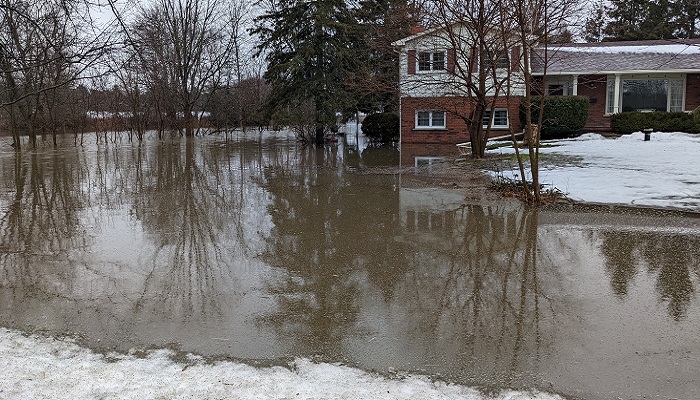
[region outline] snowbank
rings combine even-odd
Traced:
[[[0,399],[68,399],[73,400],[102,398],[119,399],[432,399],[458,399],[479,400],[488,399],[472,388],[432,381],[426,377],[412,376],[401,379],[390,379],[345,366],[313,363],[305,359],[298,359],[288,369],[280,367],[258,368],[235,362],[204,363],[199,357],[189,356],[191,363],[183,364],[172,361],[172,352],[168,350],[151,351],[144,359],[131,355],[111,354],[106,356],[94,353],[68,340],[59,340],[37,336],[25,336],[19,332],[0,328]],[[559,400],[559,396],[540,393],[529,393],[509,391],[494,398],[501,400]]]
[[[622,53],[645,54],[674,54],[693,55],[700,54],[700,47],[695,45],[683,44],[669,44],[667,45],[648,45],[644,46],[636,45],[595,46],[565,46],[554,48],[553,51],[592,53],[596,53],[617,54]]]
[[[644,133],[638,132],[615,139],[605,138],[596,134],[587,134],[575,139],[543,141],[543,145],[553,145],[539,150],[544,156],[540,164],[540,182],[555,187],[574,200],[590,202],[667,207],[696,211],[700,211],[700,135],[680,133],[651,133],[651,141],[644,141]],[[515,178],[518,171],[504,171],[504,177]],[[513,153],[513,148],[502,148],[494,151]],[[546,155],[561,155],[565,161],[558,161],[556,157],[547,157]]]

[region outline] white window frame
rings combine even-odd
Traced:
[[[686,95],[686,90],[687,74],[680,75],[625,75],[620,77],[618,98],[619,108],[618,112],[622,112],[623,104],[623,89],[624,81],[629,80],[665,80],[667,85],[667,99],[666,112],[680,112],[685,111]],[[606,88],[606,116],[614,114],[615,88],[616,83],[614,75],[608,77]],[[673,104],[671,91],[675,89],[681,92],[680,104]],[[679,100],[677,97],[675,100]]]
[[[511,56],[510,51],[506,51],[502,52],[498,51],[500,52],[499,56],[497,60],[495,60],[496,66],[495,71],[500,72],[506,71],[510,68],[511,62]],[[490,70],[492,62],[490,53],[488,50],[484,50],[485,53],[484,56],[485,59],[482,61],[486,61],[484,66],[484,70]]]
[[[447,123],[446,117],[447,117],[446,111],[440,110],[415,110],[415,129],[422,130],[445,130]],[[428,125],[419,125],[419,113],[428,113],[429,123]],[[442,113],[442,117],[443,125],[434,125],[433,119],[435,114],[439,114],[437,113]]]
[[[490,129],[509,129],[509,113],[507,108],[496,108],[492,110],[490,109],[485,110],[486,113],[489,113],[490,123]],[[495,116],[497,112],[506,112],[506,125],[495,125]],[[488,124],[484,124],[483,127],[488,128]]]
[[[418,73],[426,73],[443,72],[447,71],[447,59],[448,55],[446,50],[416,50],[416,62],[415,71]],[[421,69],[421,54],[430,54],[429,69]],[[439,61],[436,60],[436,54],[442,54],[442,68],[435,68],[435,64]]]

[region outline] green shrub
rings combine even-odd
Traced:
[[[700,124],[700,107],[698,107],[692,111],[692,114],[694,119],[696,123]]]
[[[587,121],[588,116],[589,102],[588,97],[582,96],[548,96],[544,98],[544,110],[542,118],[542,125],[540,130],[542,139],[559,138],[573,135],[581,132]],[[532,96],[531,101],[532,121],[535,125],[539,120],[539,112],[541,101],[541,96]],[[520,106],[520,120],[522,125],[525,126],[525,115],[526,105],[524,99]]]
[[[385,143],[390,142],[397,139],[399,135],[400,119],[395,113],[379,113],[366,116],[362,124],[362,132],[371,139],[378,140]]]
[[[641,131],[648,129],[659,132],[677,132],[696,133],[700,132],[700,122],[696,119],[695,112],[693,114],[682,112],[652,112],[648,113],[640,112],[621,112],[623,113],[614,114],[611,121],[612,129],[615,133],[624,134]]]

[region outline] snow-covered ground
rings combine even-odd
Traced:
[[[68,340],[60,340],[38,336],[26,336],[16,331],[0,328],[0,399],[34,400],[39,399],[239,399],[441,399],[558,400],[562,397],[541,393],[505,392],[495,397],[486,397],[474,389],[432,381],[424,376],[408,376],[392,379],[344,366],[310,362],[299,358],[288,368],[278,367],[258,368],[235,362],[206,363],[194,355],[185,363],[171,361],[172,351],[160,350],[151,352],[145,357],[118,354],[106,355],[96,354]]]
[[[543,141],[543,145],[554,146],[541,148],[540,179],[541,183],[558,189],[573,200],[590,202],[679,208],[694,211],[700,211],[700,134],[670,133],[651,133],[651,141],[644,141],[644,134],[640,132],[613,139],[594,134],[586,134],[574,139]],[[518,171],[501,172],[506,178],[517,177]],[[491,152],[513,153],[513,148],[500,148]]]

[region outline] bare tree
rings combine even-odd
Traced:
[[[547,92],[541,88],[546,88],[547,69],[552,60],[552,56],[556,51],[556,46],[551,46],[553,35],[574,24],[577,13],[580,9],[580,5],[574,0],[566,0],[554,2],[547,0],[505,0],[503,18],[513,22],[513,27],[503,34],[510,35],[514,33],[518,44],[522,51],[523,62],[519,64],[518,75],[522,77],[524,90],[523,97],[524,109],[523,130],[528,150],[531,176],[532,181],[529,186],[525,173],[523,158],[518,149],[518,143],[512,131],[511,135],[514,145],[520,171],[520,175],[527,199],[536,204],[542,203],[539,179],[539,152],[540,148],[539,133],[542,123],[543,112],[537,113],[537,120],[533,120],[531,107],[533,93],[540,93],[539,110],[543,110]],[[538,79],[533,78],[533,59],[539,64],[540,70]]]
[[[138,57],[148,82],[148,87],[155,97],[156,108],[161,117],[161,130],[166,127],[173,127],[186,136],[193,136],[198,126],[198,117],[203,107],[204,94],[214,87],[218,87],[229,69],[236,55],[236,29],[232,25],[231,9],[214,0],[158,0],[152,5],[143,7],[127,34],[129,45]]]
[[[546,81],[547,66],[550,62],[549,45],[571,26],[578,7],[576,2],[569,0],[553,2],[546,0],[440,0],[432,14],[433,29],[424,33],[419,51],[409,49],[407,58],[409,75],[402,90],[421,98],[422,103],[433,103],[434,108],[443,109],[460,118],[469,134],[472,156],[476,158],[484,157],[488,138],[494,135],[495,124],[506,135],[510,135],[515,143],[523,182],[529,197],[536,203],[540,202],[538,171],[539,141],[533,134],[542,123],[541,119],[534,121],[529,107],[525,107],[524,120],[519,119],[521,103],[530,104],[533,93],[539,93]],[[530,154],[530,167],[533,177],[531,186],[527,183],[515,133],[521,129],[527,138]],[[532,63],[535,50],[540,70],[537,78],[533,78]]]
[[[484,157],[487,139],[492,134],[493,109],[504,106],[517,113],[517,109],[503,103],[507,101],[506,92],[512,86],[519,84],[509,71],[519,63],[520,55],[516,48],[517,38],[513,35],[504,35],[504,26],[510,26],[510,21],[503,20],[503,3],[499,0],[440,0],[432,14],[431,25],[435,27],[426,34],[427,52],[409,51],[408,61],[411,77],[403,87],[403,91],[417,91],[424,102],[435,102],[436,107],[445,109],[463,121],[469,134],[472,156],[479,158]],[[419,71],[442,70],[442,73],[421,74],[415,73],[416,65]],[[435,49],[447,49],[443,56],[429,51],[431,47]],[[425,87],[430,87],[432,92],[425,93]],[[445,94],[450,99],[446,103]]]
[[[56,142],[56,133],[65,130],[67,110],[61,108],[67,99],[65,89],[77,86],[76,82],[84,76],[86,71],[97,63],[105,52],[109,50],[109,36],[91,29],[92,24],[87,3],[81,0],[28,2],[17,0],[0,0],[0,104],[8,119],[16,150],[20,147],[20,135],[27,132],[33,145],[36,145],[37,134],[51,131]]]

